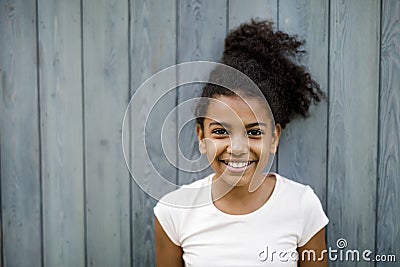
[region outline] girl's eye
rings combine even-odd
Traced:
[[[212,131],[213,134],[222,135],[226,135],[229,133],[224,129],[216,129]]]
[[[251,136],[259,136],[263,134],[264,133],[260,130],[254,129],[250,130],[249,130],[247,134]]]

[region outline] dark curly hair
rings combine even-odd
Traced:
[[[311,76],[304,67],[294,63],[306,52],[300,49],[304,42],[281,31],[274,31],[270,21],[261,21],[251,20],[251,22],[243,24],[229,33],[225,40],[225,44],[221,63],[232,67],[247,75],[260,89],[269,104],[276,123],[278,123],[284,128],[294,118],[300,115],[304,117],[308,117],[308,111],[312,101],[315,104],[325,98],[325,94],[321,90],[319,84],[311,78]],[[209,83],[204,86],[201,97],[212,98],[223,95],[228,96],[232,96],[236,95],[232,90],[210,83]],[[201,114],[205,114],[208,104],[207,100],[202,98],[196,108],[196,121],[202,128],[204,119]],[[210,75],[211,77],[218,75],[218,70],[214,69]],[[245,93],[247,88],[237,88]]]

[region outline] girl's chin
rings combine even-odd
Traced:
[[[222,182],[222,181],[226,184],[232,187],[238,187],[242,186],[249,185],[252,180],[255,180],[252,182],[258,184],[262,181],[263,181],[266,176],[266,174],[262,173],[256,174],[252,171],[247,171],[249,172],[239,174],[235,173],[231,173],[227,171],[223,171],[218,174],[214,176],[217,180]]]
[[[226,173],[222,175],[218,178],[218,179],[223,181],[224,183],[230,185],[228,186],[237,187],[247,185],[249,184],[252,178],[251,175],[230,175]]]
[[[218,163],[214,162],[215,165],[211,165],[211,166],[216,174],[217,180],[221,180],[220,179],[230,186],[242,186],[247,185],[256,177],[260,177],[264,175],[262,173],[256,174],[257,170],[257,162],[252,162],[248,165],[244,167],[240,168],[234,168],[222,162],[218,161]]]

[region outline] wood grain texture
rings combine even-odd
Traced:
[[[337,238],[345,238],[348,244],[348,248],[369,249],[373,250],[375,241],[375,222],[377,167],[377,145],[379,69],[380,5],[378,1],[331,1],[330,34],[329,124],[328,163],[328,215],[330,219],[330,224],[328,230],[328,244],[335,249]],[[361,262],[345,262],[335,261],[331,266],[373,266],[373,263]]]
[[[99,1],[83,0],[83,56],[84,80],[85,164],[86,188],[87,266],[131,266],[130,229],[130,214],[129,203],[130,199],[129,180],[129,174],[124,161],[121,142],[122,121],[128,98],[128,51],[128,1]]]
[[[381,254],[395,254],[398,262],[400,255],[400,228],[398,223],[400,219],[400,183],[399,179],[400,175],[400,136],[399,132],[400,126],[400,20],[400,1],[382,1],[382,26],[381,49],[381,77],[379,131],[379,153],[378,180],[377,227],[377,244],[376,253]],[[376,266],[396,266],[396,263],[378,262]]]
[[[218,62],[222,55],[224,39],[226,35],[227,25],[227,1],[203,1],[193,0],[187,1],[179,0],[179,13],[177,14],[179,19],[177,44],[178,52],[178,63],[199,60],[206,60]],[[195,123],[192,119],[183,129],[184,122],[178,112],[178,129],[182,129],[179,133],[179,140],[180,148],[184,156],[189,159],[194,160],[200,157],[197,139],[195,132]],[[194,97],[200,96],[203,84],[193,84],[178,88],[178,104]],[[179,184],[187,184],[194,180],[204,177],[212,171],[208,168],[204,171],[191,173],[179,171]],[[200,166],[194,165],[194,170]],[[179,71],[178,73],[178,82],[179,80]]]
[[[250,4],[244,4],[244,2],[240,0],[229,0],[229,11],[228,24],[229,31],[243,23],[248,22],[253,18],[256,19],[266,19],[271,20],[275,24],[274,28],[277,29],[278,23],[278,0],[259,0],[251,1]],[[277,172],[278,153],[274,156],[274,161],[271,167],[271,172]]]
[[[38,266],[42,265],[41,246],[42,242],[41,231],[40,178],[40,153],[39,138],[37,68],[36,1],[0,1],[0,106],[1,152],[1,202],[3,245],[3,260],[4,266]]]
[[[38,5],[40,68],[41,128],[42,137],[43,211],[43,234],[44,266],[85,266],[84,211],[83,148],[83,137],[82,122],[83,118],[82,105],[81,62],[81,32],[80,1],[51,1],[39,0]]]
[[[306,119],[301,118],[292,120],[282,132],[278,156],[279,168],[279,173],[285,176],[300,182],[311,186],[319,197],[324,207],[326,207],[326,183],[327,153],[327,101],[323,101],[317,106],[310,106],[310,117]],[[281,0],[279,4],[279,29],[290,34],[296,35],[301,39],[305,40],[304,50],[308,53],[301,59],[299,63],[305,66],[312,76],[320,85],[322,90],[327,94],[328,84],[328,32],[329,18],[328,9],[329,11],[328,1],[318,1],[301,0],[293,1],[289,0],[285,1]]]
[[[253,0],[247,3],[240,0],[228,0],[229,6],[229,14],[228,25],[229,29],[233,29],[243,23],[248,22],[252,19],[268,19],[273,21],[276,26],[278,15],[278,0]]]
[[[4,248],[3,241],[3,217],[2,200],[1,195],[0,196],[0,236],[0,266],[4,266],[3,255],[3,246]],[[2,133],[1,131],[2,127],[0,127],[0,194],[1,194],[2,190],[1,185],[2,180],[1,177],[2,171],[1,162],[2,164],[1,155],[2,155],[1,151],[2,137]],[[1,21],[0,24],[1,26]],[[1,70],[0,73],[1,75]]]
[[[157,72],[176,63],[176,0],[161,1],[153,0],[148,1],[136,0],[131,2],[131,45],[130,49],[131,57],[131,90],[133,94],[143,82]],[[139,109],[130,109],[131,123],[131,157],[130,161],[135,174],[145,178],[147,186],[156,187],[156,191],[161,191],[167,183],[152,171],[151,163],[163,178],[175,184],[177,177],[176,170],[165,157],[160,140],[162,124],[168,112],[176,105],[176,92],[172,91],[159,101],[149,115]],[[153,230],[154,220],[153,210],[156,200],[149,196],[133,181],[132,192],[132,254],[133,266],[155,266],[154,234]],[[167,136],[168,144],[162,144],[169,148],[173,158],[176,153],[176,119],[171,127],[165,127],[164,132]],[[146,121],[146,146],[147,152],[152,162],[148,160],[147,156],[137,152],[144,137],[144,129],[137,127],[135,121]],[[168,89],[161,84],[157,84],[141,101],[144,107],[155,103],[150,103],[152,94]],[[175,82],[175,74],[171,79]]]

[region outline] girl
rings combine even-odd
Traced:
[[[272,155],[276,152],[282,128],[295,117],[300,115],[306,118],[311,101],[318,102],[325,96],[318,85],[303,68],[292,62],[304,51],[298,50],[303,43],[280,31],[274,32],[269,21],[251,21],[230,32],[226,38],[222,62],[244,73],[258,86],[262,93],[262,98],[253,94],[242,85],[232,90],[208,83],[203,89],[202,96],[196,110],[197,123],[196,128],[200,152],[207,156],[214,173],[187,186],[199,191],[182,196],[181,188],[168,194],[153,208],[156,217],[155,226],[156,262],[157,266],[298,266],[327,266],[326,248],[324,229],[328,221],[318,198],[310,187],[293,181],[274,173],[262,173]],[[168,198],[182,198],[188,203],[194,203],[202,195],[210,198],[210,204],[189,209],[166,205]],[[210,76],[219,75],[216,69]],[[265,105],[265,99],[270,106]]]

